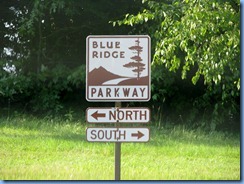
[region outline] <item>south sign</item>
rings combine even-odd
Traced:
[[[86,42],[87,46],[86,77],[86,99],[89,101],[146,101],[150,100],[150,37],[146,35],[134,35],[118,36],[112,35],[114,36],[88,36]]]
[[[90,128],[87,128],[86,131],[87,141],[90,142],[148,142],[150,137],[149,136],[149,129],[147,128],[137,128],[139,127],[133,128],[103,128],[94,127]]]

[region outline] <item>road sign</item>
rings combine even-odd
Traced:
[[[87,46],[86,77],[86,99],[89,101],[146,101],[150,100],[150,54],[151,50],[150,45],[150,37],[146,35],[133,35],[118,36],[88,36],[86,42]]]
[[[141,108],[117,108],[113,107],[115,108],[88,108],[86,111],[86,118],[87,122],[92,123],[149,123],[150,119],[150,110],[147,108],[139,107]]]
[[[92,142],[148,142],[149,140],[149,129],[147,128],[136,128],[138,127],[132,128],[105,128],[97,127],[95,128],[87,128],[86,131],[87,141]]]

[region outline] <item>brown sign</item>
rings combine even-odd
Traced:
[[[139,107],[116,108],[103,108],[95,107],[91,107],[86,109],[86,121],[90,123],[149,123],[150,119],[150,110],[149,108]]]
[[[86,97],[88,101],[146,101],[150,100],[150,51],[151,53],[150,44],[150,37],[146,35],[137,35],[133,36],[129,35],[130,36],[87,36],[87,41],[86,85]]]
[[[86,137],[88,142],[148,142],[150,138],[149,133],[149,129],[147,128],[135,127],[137,128],[113,128],[95,127],[91,127],[86,129]]]

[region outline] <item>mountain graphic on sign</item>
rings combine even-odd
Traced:
[[[101,85],[105,82],[111,80],[119,78],[123,78],[125,77],[114,74],[113,73],[108,71],[104,68],[101,65],[99,68],[95,68],[91,71],[90,71],[88,75],[89,75],[88,77],[89,81],[88,81],[90,85]]]

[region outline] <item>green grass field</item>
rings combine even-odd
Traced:
[[[59,119],[53,120],[47,118],[41,119],[30,117],[21,116],[7,120],[1,119],[0,124],[0,180],[114,180],[114,143],[90,143],[86,141],[85,129],[87,125],[83,121],[69,122],[62,122]],[[180,126],[166,129],[157,129],[150,126],[151,134],[150,142],[146,143],[123,143],[121,153],[121,179],[124,180],[240,180],[240,136],[217,132],[205,133],[199,130],[187,130]]]

